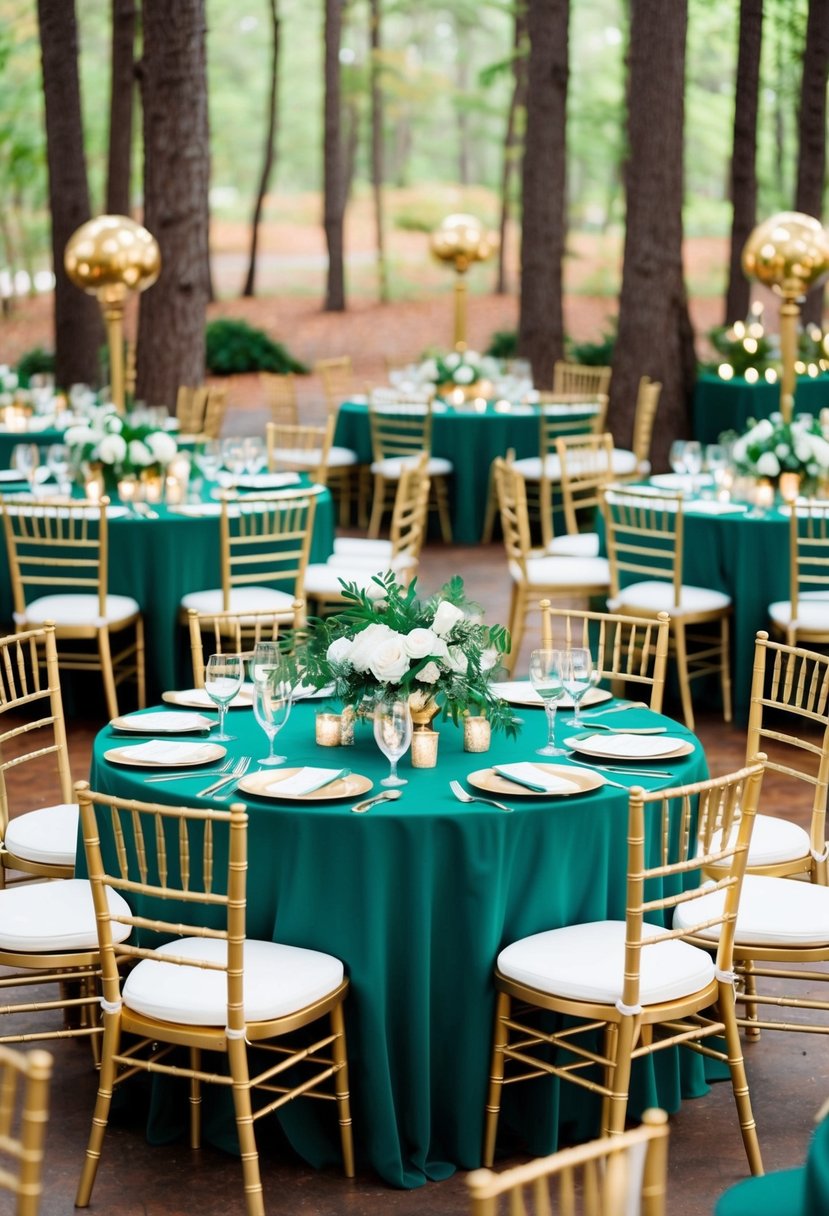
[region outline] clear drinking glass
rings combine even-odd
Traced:
[[[267,640],[257,642],[255,646],[249,662],[250,680],[255,683],[281,670],[284,666],[284,657],[280,652],[278,642]]]
[[[264,469],[267,463],[267,452],[264,440],[258,436],[249,436],[244,439],[245,470],[249,475],[256,476]]]
[[[679,475],[684,475],[687,471],[685,460],[685,454],[686,440],[676,440],[671,443],[669,454],[669,461],[672,471]]]
[[[226,741],[235,737],[225,733],[225,718],[227,707],[236,695],[241,687],[243,675],[243,664],[241,656],[237,654],[214,654],[209,657],[205,672],[205,690],[212,701],[217,705],[219,716],[217,733],[210,735],[214,740]]]
[[[580,715],[580,702],[592,685],[593,660],[589,649],[580,647],[570,649],[564,652],[562,663],[562,682],[565,690],[570,696],[574,704],[574,716],[568,723],[576,728],[583,725]]]
[[[68,497],[71,491],[71,463],[69,447],[64,444],[53,444],[48,447],[46,455],[46,465],[54,478],[60,495]]]
[[[690,492],[694,494],[697,484],[697,479],[702,471],[703,459],[702,445],[697,440],[690,440],[685,442],[684,453],[685,468],[690,478]]]
[[[39,453],[36,445],[29,443],[22,443],[13,446],[11,457],[11,467],[21,474],[21,480],[26,480],[32,488],[34,481],[34,471],[39,463]]]
[[[399,786],[407,783],[406,779],[397,776],[397,762],[410,747],[412,734],[412,719],[408,701],[382,701],[374,710],[374,731],[375,739],[380,749],[390,762],[390,774],[379,783],[385,786]]]
[[[284,763],[286,756],[276,756],[273,751],[275,737],[288,720],[292,706],[292,687],[290,681],[280,677],[279,670],[275,669],[254,680],[254,694],[253,707],[256,720],[267,736],[268,742],[268,755],[257,762],[263,766],[272,766]]]
[[[566,755],[566,750],[555,745],[555,723],[557,704],[564,694],[564,687],[562,681],[562,651],[555,649],[540,649],[532,651],[529,671],[531,684],[543,701],[547,723],[547,743],[537,750],[537,754],[549,756]]]
[[[222,464],[222,450],[220,440],[209,440],[201,444],[195,458],[197,466],[206,481],[215,482]]]

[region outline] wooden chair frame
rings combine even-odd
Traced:
[[[203,440],[219,438],[227,406],[227,389],[222,386],[211,385],[183,386],[178,389],[176,405],[176,417],[179,422],[180,436],[196,436]]]
[[[266,437],[268,466],[269,472],[288,471],[307,472],[316,484],[326,485],[328,478],[328,461],[336,423],[335,415],[331,415],[323,426],[302,425],[268,422],[266,426]]]
[[[432,429],[432,398],[427,402],[409,400],[393,404],[369,404],[369,418],[374,465],[388,459],[414,463],[424,451],[431,459]],[[372,507],[368,530],[369,538],[378,538],[383,517],[388,510],[393,508],[397,486],[397,479],[375,469]],[[430,473],[431,507],[437,512],[443,541],[451,544],[452,536],[447,477]]]
[[[497,994],[489,1091],[486,1107],[483,1162],[492,1164],[503,1085],[547,1075],[602,1097],[602,1134],[617,1136],[624,1130],[632,1062],[669,1047],[683,1046],[728,1064],[744,1145],[752,1173],[763,1173],[736,1017],[732,964],[734,929],[746,858],[766,758],[760,755],[752,765],[725,776],[651,793],[634,786],[629,794],[626,923],[623,974],[619,976],[620,997],[615,1004],[555,996],[506,976],[496,966],[495,983]],[[698,928],[720,925],[714,978],[697,992],[651,1005],[640,1005],[641,953],[657,943],[693,935],[669,925],[673,910],[710,894],[715,888],[725,892],[721,915],[701,921]],[[551,1030],[537,1025],[521,1008],[513,1014],[513,1000],[532,1009],[566,1015],[567,1023]],[[707,865],[728,859],[728,869],[716,882],[688,888],[696,876],[702,884]],[[644,921],[666,926],[653,936],[643,934]],[[505,1062],[522,1070],[506,1079]],[[717,845],[698,849],[698,841],[709,842],[719,833]],[[711,1040],[724,1036],[727,1050],[721,1051]],[[593,1045],[597,1031],[603,1030],[603,1047]]]
[[[634,413],[632,441],[632,450],[635,457],[635,467],[631,472],[618,478],[621,481],[639,481],[649,472],[653,430],[662,390],[661,382],[653,381],[647,376],[642,376],[639,382]]]
[[[280,374],[260,371],[260,380],[271,421],[278,424],[297,425],[299,421],[295,374],[291,372]]]
[[[553,371],[553,392],[559,394],[608,394],[612,375],[612,366],[589,365],[563,360],[555,360]]]
[[[195,689],[204,688],[205,653],[212,654],[231,653],[250,657],[259,641],[279,642],[280,631],[286,623],[280,611],[200,613],[191,608],[188,612],[188,627]],[[304,604],[298,600],[294,607],[294,619],[290,627],[298,631],[304,621]]]
[[[605,490],[612,480],[612,462],[613,440],[609,432],[559,436],[554,443],[560,466],[560,490],[567,534],[578,535],[586,516],[590,525],[587,530],[594,530],[595,516],[601,507]],[[551,528],[551,517],[546,517],[547,527]]]
[[[14,1216],[38,1216],[42,1192],[42,1172],[49,1107],[49,1094],[54,1058],[42,1048],[23,1053],[0,1046],[0,1146],[9,1165],[0,1169],[0,1191],[5,1191],[15,1197]]]
[[[787,644],[794,647],[800,642],[829,643],[829,503],[823,500],[799,500],[791,505],[790,526],[790,576],[789,580],[791,612],[790,623],[784,632]],[[822,628],[810,628],[798,623],[798,606],[802,597],[809,598],[809,592],[817,592],[825,603],[826,625]],[[782,627],[772,621],[772,629],[783,632]]]
[[[321,377],[324,395],[328,412],[335,414],[343,400],[347,399],[352,390],[353,372],[352,356],[346,355],[318,359],[313,366],[314,373]]]
[[[88,1147],[75,1202],[78,1207],[89,1206],[115,1085],[138,1071],[190,1078],[190,1147],[200,1146],[200,1085],[206,1081],[232,1089],[240,1145],[247,1216],[265,1216],[253,1123],[303,1094],[336,1103],[345,1171],[351,1178],[354,1164],[342,1004],[348,988],[348,980],[310,1006],[266,1021],[246,1021],[243,1000],[248,816],[244,806],[236,803],[227,810],[167,806],[117,799],[92,792],[86,782],[76,785],[99,932],[103,983],[104,1033],[100,1081]],[[161,959],[156,950],[140,944],[115,943],[111,926],[117,921],[139,931],[148,930],[169,940],[191,937],[225,941],[227,960],[208,963],[168,953],[169,964],[219,971],[226,978],[227,1016],[224,1026],[162,1021],[130,1008],[123,998],[119,962]],[[284,1036],[327,1016],[331,1032],[321,1032],[314,1043],[293,1048],[283,1045]],[[105,886],[122,893],[136,912],[115,917],[107,903]],[[202,1054],[205,1050],[227,1055],[229,1076],[202,1066]],[[269,1062],[251,1077],[248,1043],[268,1054]],[[102,827],[115,843],[113,864],[105,866],[101,844]],[[189,1063],[166,1062],[178,1046],[189,1050]],[[262,1107],[253,1110],[253,1090],[266,1094]],[[138,1042],[121,1043],[125,1035],[137,1036]],[[294,1080],[296,1069],[311,1072]],[[227,847],[226,868],[219,858]]]

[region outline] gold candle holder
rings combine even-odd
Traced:
[[[785,472],[780,474],[779,481],[779,488],[780,494],[784,502],[790,503],[798,498],[800,491],[800,483],[801,479],[799,474],[795,472]]]
[[[316,714],[315,725],[315,740],[318,746],[331,747],[340,746],[341,740],[341,714],[321,712]]]
[[[491,727],[488,719],[483,716],[470,715],[464,718],[464,751],[472,753],[482,753],[489,750],[491,742]]]
[[[438,744],[439,732],[431,729],[422,729],[413,732],[411,746],[411,762],[413,768],[434,768],[437,763]]]
[[[754,490],[753,499],[755,507],[761,509],[770,509],[774,504],[774,487],[770,481],[762,480],[757,483]]]

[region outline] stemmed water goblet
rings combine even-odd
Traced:
[[[390,763],[390,774],[379,782],[384,786],[399,786],[407,783],[407,779],[397,776],[397,763],[409,748],[412,736],[412,721],[410,707],[407,701],[403,700],[381,701],[376,707],[374,714],[374,736],[379,747]]]
[[[273,749],[275,737],[288,720],[292,706],[292,686],[290,681],[278,667],[267,669],[263,665],[254,681],[254,694],[253,707],[256,720],[268,738],[268,755],[257,762],[264,766],[274,766],[284,763],[286,756],[276,756]]]
[[[225,718],[227,707],[236,695],[241,687],[243,675],[243,666],[242,657],[237,654],[214,654],[209,657],[205,670],[205,690],[218,709],[219,716],[217,733],[211,735],[212,739],[224,742],[235,737],[225,732]]]
[[[685,442],[683,455],[685,467],[690,479],[689,490],[692,495],[696,493],[697,479],[702,471],[703,461],[703,453],[701,443],[696,440],[690,440]]]
[[[70,477],[71,463],[69,447],[65,444],[53,444],[48,447],[46,455],[46,465],[54,478],[57,485],[59,494],[64,497],[69,497],[71,490],[71,481]]]
[[[268,677],[274,672],[281,671],[284,666],[284,657],[281,653],[277,641],[261,640],[256,643],[249,662],[250,679],[254,684],[259,681]]]
[[[557,705],[565,691],[562,680],[562,664],[563,654],[561,650],[543,648],[532,651],[529,671],[531,684],[543,701],[547,725],[547,741],[543,747],[536,749],[536,754],[548,756],[557,756],[566,755],[566,750],[555,745],[555,724]]]
[[[246,473],[252,476],[256,476],[264,469],[267,462],[267,453],[263,439],[258,436],[249,436],[244,439],[244,449],[245,469]]]
[[[574,647],[564,652],[562,660],[562,682],[565,690],[572,699],[574,706],[574,716],[567,724],[580,728],[583,724],[580,714],[580,702],[592,686],[593,660],[589,649],[585,647]]]

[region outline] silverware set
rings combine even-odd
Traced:
[[[214,793],[226,786],[229,787],[221,797],[228,796],[234,791],[240,778],[246,774],[252,762],[251,757],[240,757],[227,774],[198,792],[197,797],[205,797]]]
[[[166,774],[161,776],[154,776],[145,778],[145,783],[163,783],[188,779],[206,775],[216,776],[222,774],[229,774],[235,763],[232,759],[228,758],[218,768],[206,767],[189,769],[187,772]]]

